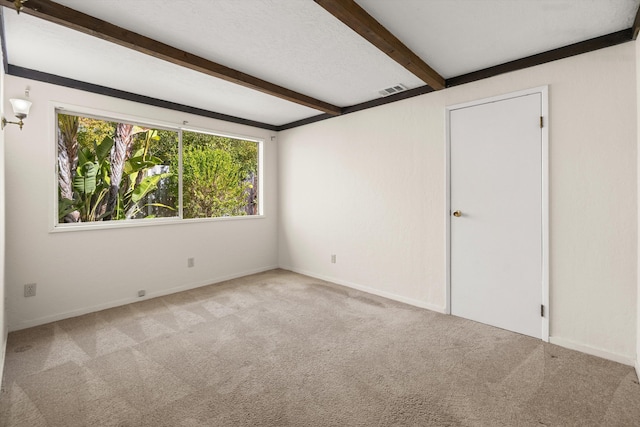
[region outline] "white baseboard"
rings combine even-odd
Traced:
[[[446,314],[446,307],[440,306],[423,301],[411,298],[333,277],[287,266],[266,266],[205,281],[191,283],[150,293],[144,298],[131,297],[106,303],[20,322],[16,325],[11,325],[7,331],[15,331],[82,315],[166,295],[197,288],[275,269],[280,268],[368,293],[440,313]],[[558,337],[550,336],[549,343],[634,367],[637,375],[640,379],[640,361],[630,357]],[[6,339],[0,344],[0,379],[3,371],[6,348]]]
[[[280,268],[311,277],[326,281],[347,287],[396,301],[444,314],[446,313],[446,307],[428,303],[424,301],[411,298],[389,292],[376,289],[368,286],[346,281],[336,277],[327,276],[311,272],[301,269],[294,268],[286,266],[280,266]]]
[[[616,362],[630,366],[636,366],[636,371],[638,371],[638,366],[636,361],[631,357],[623,355],[587,345],[574,342],[563,338],[551,336],[549,342],[553,344],[573,350],[599,357]]]
[[[339,278],[324,275],[288,266],[281,265],[280,268],[308,276],[323,280],[383,297],[440,313],[446,314],[446,307],[439,306],[377,289],[343,280]],[[636,372],[640,378],[640,362],[631,357],[612,352],[587,345],[574,342],[563,338],[550,336],[549,342],[556,345],[616,362],[630,366],[635,366]]]
[[[57,321],[103,310],[162,296],[173,294],[179,292],[214,284],[237,278],[272,270],[279,267],[275,265],[273,266],[268,266],[220,277],[214,279],[192,283],[148,293],[145,297],[130,297],[101,304],[46,316],[38,318],[23,321],[9,327],[9,331],[16,331]]]

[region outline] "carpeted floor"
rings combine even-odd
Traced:
[[[13,333],[9,337],[0,407],[0,425],[11,426],[389,426],[640,426],[640,386],[633,368],[548,344],[538,340],[462,319],[431,312],[281,270],[276,270]]]

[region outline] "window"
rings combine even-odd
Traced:
[[[183,219],[229,217],[259,215],[259,142],[188,130],[166,128],[72,113],[62,110],[56,110],[57,133],[58,216],[57,225],[66,225],[120,221],[145,221],[161,219]]]
[[[255,142],[241,140],[209,134],[183,131],[182,159],[183,167],[183,218],[196,218],[253,215],[257,215],[258,157],[258,148]]]

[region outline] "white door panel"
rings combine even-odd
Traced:
[[[541,93],[526,95],[450,111],[450,179],[451,211],[461,211],[461,217],[451,217],[450,233],[451,245],[451,312],[455,315],[539,338],[542,336],[542,318],[540,314],[542,299],[542,137],[539,118],[541,114]]]

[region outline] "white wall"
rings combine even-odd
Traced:
[[[549,84],[550,109],[550,334],[554,343],[632,364],[636,354],[637,230],[637,166],[635,45],[629,43],[571,58],[281,132],[279,136],[279,254],[281,267],[350,285],[440,311],[445,310],[445,106]],[[337,254],[337,264],[330,263],[330,254]]]
[[[5,139],[4,132],[0,130],[0,379],[2,378],[4,367],[8,329],[5,298],[5,287],[6,283],[5,278]],[[4,98],[5,89],[4,88],[4,78],[5,80],[4,68],[0,65],[0,100]],[[0,105],[0,117],[4,117],[4,110],[3,105]],[[0,63],[2,60],[3,56],[0,48]]]
[[[24,88],[29,85],[32,109],[22,131],[13,125],[6,128],[6,211],[7,231],[6,277],[10,329],[14,330],[137,300],[137,290],[145,288],[149,297],[207,284],[277,267],[277,188],[276,183],[277,145],[270,140],[273,132],[143,105],[11,76],[6,76],[6,98],[24,96]],[[51,101],[60,102],[178,124],[187,119],[191,126],[264,139],[264,218],[241,219],[127,228],[50,233],[50,226],[53,215],[52,193],[56,187],[54,124],[51,120]],[[37,282],[37,297],[23,298],[23,284]],[[195,257],[195,268],[187,268],[187,257]],[[4,109],[11,108],[6,100]]]
[[[636,312],[637,323],[636,328],[636,352],[635,367],[637,376],[640,377],[640,239],[638,239],[639,250],[638,251],[638,286],[636,296],[637,305]],[[640,40],[635,40],[636,52],[636,88],[637,92],[636,115],[637,118],[640,111]],[[638,124],[638,119],[636,118],[638,145],[638,164],[640,168],[640,124]],[[640,204],[640,173],[638,173],[638,201]],[[638,211],[638,224],[640,224],[640,208]]]

